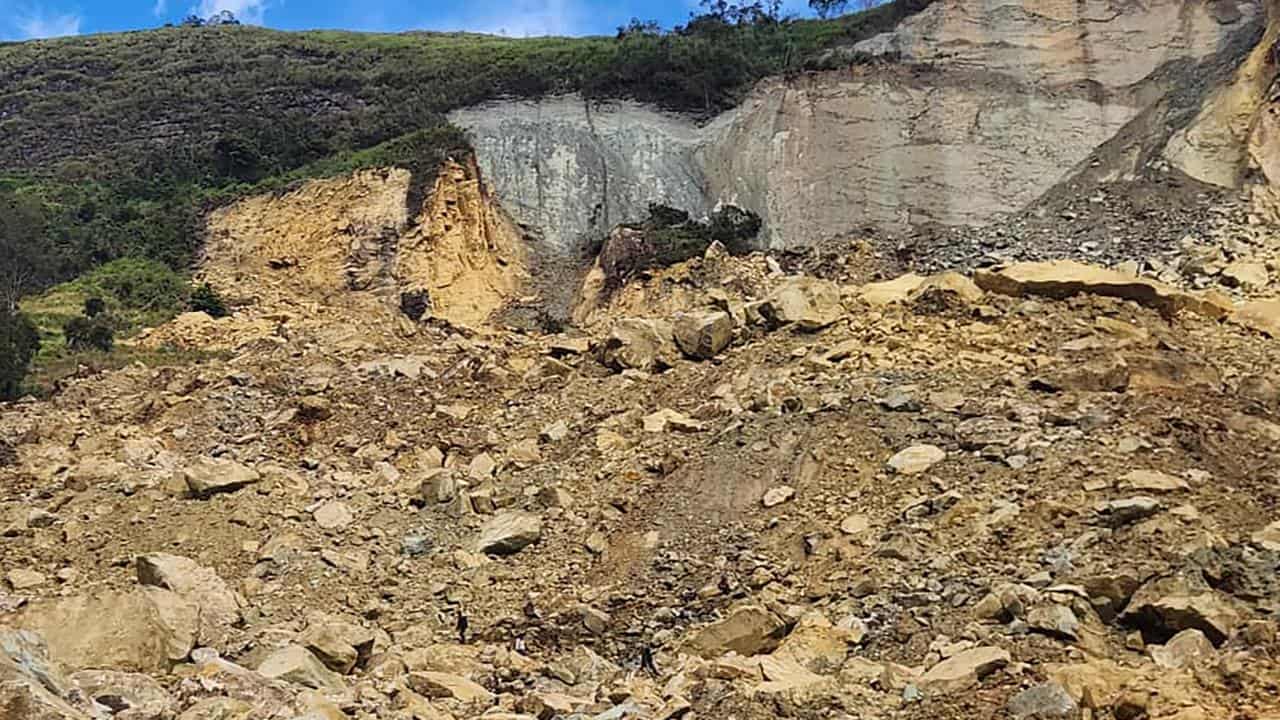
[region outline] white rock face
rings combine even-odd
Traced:
[[[940,0],[889,33],[859,44],[861,52],[899,52],[909,64],[882,64],[761,82],[740,106],[701,126],[692,119],[627,102],[589,103],[574,94],[534,101],[502,102],[455,112],[450,119],[471,133],[486,180],[518,222],[540,230],[549,248],[570,252],[618,223],[641,219],[650,202],[662,202],[702,216],[723,201],[760,213],[765,222],[760,244],[774,248],[803,246],[868,227],[899,233],[922,223],[983,224],[998,214],[1018,210],[1076,172],[1079,165],[1138,116],[1195,77],[1200,63],[1242,61],[1256,40],[1264,19],[1263,0],[1153,0],[1139,4],[1100,0]]]

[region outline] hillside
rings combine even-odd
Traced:
[[[46,247],[91,270],[22,301],[45,332],[39,395],[0,403],[0,720],[1280,720],[1280,0],[935,0],[834,21],[719,25],[663,35],[517,41],[473,36],[287,35],[252,29],[173,30],[0,48],[0,53],[72,55],[102,92],[79,92],[42,66],[32,98],[51,103],[49,127],[25,114],[22,146],[45,159],[9,162],[0,262]],[[85,71],[125,57],[107,46],[143,40],[264,45],[232,62],[279,93],[217,87],[207,114],[149,109],[182,125],[182,136],[113,124],[106,100],[137,122],[147,94],[121,88],[150,71],[145,52],[99,76]],[[307,120],[303,63],[340,77]],[[199,86],[156,74],[151,81],[175,108]],[[148,156],[179,170],[130,177],[112,174]],[[275,145],[264,117],[298,124],[293,145]],[[118,323],[114,347],[62,348]],[[284,46],[310,46],[309,59],[268,69]],[[438,63],[484,77],[413,79]],[[0,325],[0,343],[29,342],[31,328]],[[221,144],[229,127],[255,144]],[[168,212],[191,233],[166,235]]]
[[[836,20],[725,24],[712,18],[675,33],[631,32],[624,37],[511,39],[480,35],[417,33],[386,35],[333,32],[287,33],[252,27],[166,28],[141,32],[0,45],[0,178],[0,209],[21,199],[42,230],[23,245],[38,288],[122,255],[152,257],[183,269],[192,260],[200,239],[199,213],[249,191],[279,188],[298,178],[331,176],[360,167],[399,165],[418,172],[422,186],[430,185],[436,162],[467,145],[444,119],[449,111],[505,96],[530,97],[575,90],[590,98],[631,98],[702,116],[735,105],[756,79],[800,67],[819,50],[867,38],[928,4],[926,0],[899,0],[869,12]]]

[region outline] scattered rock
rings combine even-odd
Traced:
[[[663,409],[642,418],[642,425],[645,432],[652,433],[663,433],[669,430],[686,433],[702,432],[705,428],[704,424],[671,409]]]
[[[937,446],[929,445],[917,445],[904,449],[888,460],[888,466],[898,473],[904,475],[915,475],[925,472],[946,458],[946,452]]]
[[[773,508],[783,504],[794,498],[796,493],[795,489],[789,486],[781,486],[772,488],[765,493],[762,499],[762,503],[765,508]]]
[[[791,324],[804,331],[817,331],[832,325],[844,315],[844,309],[841,303],[839,288],[834,283],[806,276],[796,276],[786,280],[757,307],[760,314],[773,328]]]
[[[478,703],[486,706],[492,703],[494,695],[482,686],[465,678],[447,673],[426,671],[413,671],[406,676],[406,684],[414,691],[428,698],[441,699],[452,699],[467,703]]]
[[[314,517],[318,525],[324,530],[342,530],[354,523],[354,515],[350,509],[345,503],[338,501],[329,501],[314,511]]]
[[[729,314],[724,312],[697,313],[677,313],[673,322],[673,332],[676,343],[685,354],[694,359],[710,359],[728,347],[733,338],[734,323]]]
[[[1145,584],[1136,592],[1121,616],[1121,621],[1142,631],[1148,642],[1163,642],[1188,629],[1200,630],[1216,647],[1226,641],[1240,621],[1239,614],[1226,597],[1207,587],[1200,581],[1193,581],[1182,575],[1173,575],[1155,579]]]
[[[770,652],[778,647],[786,631],[786,624],[775,614],[761,607],[752,605],[739,608],[726,617],[695,632],[686,644],[688,651],[701,657],[711,659],[732,651],[744,656],[750,656]]]
[[[1191,666],[1203,660],[1214,658],[1216,654],[1214,646],[1200,630],[1190,629],[1177,633],[1166,644],[1148,646],[1147,649],[1154,662],[1161,667],[1169,669],[1178,669]]]
[[[310,651],[300,645],[290,645],[276,651],[269,656],[258,666],[257,671],[264,677],[320,690],[342,691],[346,688],[341,677],[329,669]]]
[[[609,334],[597,347],[597,359],[604,365],[618,371],[632,369],[647,372],[657,372],[674,366],[677,354],[672,325],[663,321],[631,318],[616,321]]]
[[[1128,473],[1120,478],[1119,487],[1122,490],[1142,492],[1172,492],[1189,490],[1190,486],[1185,480],[1156,471],[1144,470],[1136,470]]]
[[[476,552],[497,555],[512,555],[541,539],[542,523],[540,516],[524,512],[510,511],[497,514],[482,526],[476,545]]]
[[[16,568],[6,573],[6,579],[14,591],[22,591],[32,589],[41,586],[47,582],[46,576],[41,573],[31,570],[23,568]]]
[[[1079,717],[1080,707],[1068,691],[1057,683],[1049,682],[1026,689],[1013,697],[1008,704],[1007,709],[1013,720],[1074,720]]]
[[[840,523],[840,529],[843,534],[854,536],[861,534],[870,528],[870,521],[868,517],[864,515],[856,514],[847,517]]]
[[[962,651],[935,665],[921,676],[919,683],[920,689],[933,694],[948,694],[963,691],[975,685],[983,678],[1009,664],[1011,658],[1008,652],[1000,648],[985,646]]]
[[[200,457],[182,470],[189,493],[194,497],[203,498],[217,493],[232,492],[259,481],[261,477],[257,471],[233,460],[222,458]]]
[[[175,709],[175,701],[157,681],[147,675],[106,670],[87,670],[72,674],[68,679],[86,697],[100,705],[111,709],[114,717],[124,720],[172,717]]]
[[[1121,527],[1155,515],[1161,508],[1160,502],[1156,499],[1144,496],[1134,497],[1111,501],[1099,505],[1097,509],[1101,519],[1104,523],[1112,527]]]

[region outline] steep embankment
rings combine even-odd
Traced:
[[[589,104],[576,96],[487,105],[451,114],[451,119],[471,133],[487,177],[520,222],[542,229],[550,246],[568,250],[619,221],[635,219],[649,201],[660,201],[699,212],[723,200],[758,212],[766,220],[765,243],[774,247],[804,246],[863,227],[898,232],[927,223],[980,224],[1023,207],[1066,178],[1098,149],[1155,106],[1200,104],[1248,56],[1245,68],[1267,64],[1264,47],[1249,56],[1264,28],[1266,13],[1261,0],[1204,3],[1190,0],[1164,0],[1143,4],[939,1],[890,32],[861,43],[858,51],[902,58],[903,62],[761,82],[743,105],[704,125],[628,103]],[[1247,84],[1255,90],[1270,83],[1259,70]]]
[[[241,309],[235,316],[215,322],[195,312],[145,335],[144,343],[235,347],[255,337],[270,337],[286,326],[328,344],[349,348],[374,338],[413,332],[404,315],[424,314],[458,325],[477,326],[516,296],[528,270],[523,236],[485,192],[473,162],[444,164],[424,200],[415,198],[409,171],[394,169],[362,171],[344,178],[311,181],[288,193],[252,197],[215,212],[207,220],[208,241],[202,275]]]

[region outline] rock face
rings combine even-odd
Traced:
[[[549,245],[567,251],[587,238],[603,236],[613,224],[641,218],[649,202],[660,202],[700,214],[722,201],[757,212],[765,222],[760,243],[773,247],[803,246],[866,225],[900,232],[920,223],[982,224],[997,214],[1021,208],[1070,174],[1074,167],[1179,84],[1177,66],[1190,77],[1221,52],[1237,62],[1246,56],[1265,18],[1261,1],[1208,3],[1168,0],[1120,5],[1011,0],[944,0],[906,20],[893,32],[864,42],[858,49],[869,54],[900,53],[908,63],[930,63],[927,70],[883,65],[760,83],[743,104],[701,127],[692,120],[629,103],[589,103],[573,95],[530,101],[494,103],[453,113],[449,118],[473,136],[484,175],[519,222],[541,229]],[[1208,120],[1190,143],[1196,156],[1212,157],[1212,144],[1199,139],[1225,123]],[[1235,158],[1243,157],[1244,132],[1227,133]],[[1255,77],[1248,89],[1265,85]]]

